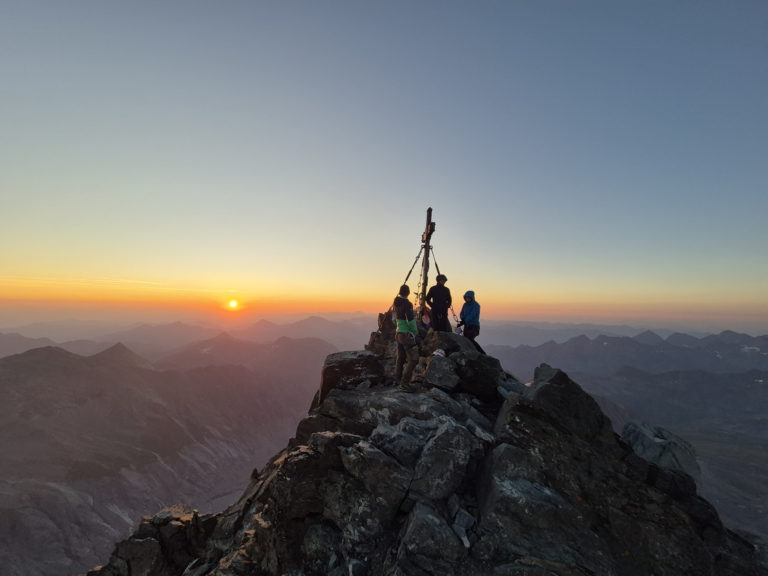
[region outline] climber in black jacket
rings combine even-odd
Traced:
[[[425,300],[431,310],[430,316],[432,328],[436,331],[450,331],[448,316],[448,310],[452,303],[451,294],[449,288],[445,286],[447,279],[446,275],[440,274],[436,278],[437,284],[431,287],[427,293]]]

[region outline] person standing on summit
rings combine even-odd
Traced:
[[[474,339],[479,335],[480,329],[480,305],[475,299],[475,295],[474,291],[470,290],[464,293],[464,299],[465,303],[462,307],[460,314],[460,320],[458,327],[464,326],[463,335],[472,341],[475,346],[480,352],[485,353]]]
[[[437,284],[431,287],[426,295],[425,301],[431,310],[430,316],[432,327],[435,331],[450,331],[447,312],[453,302],[449,288],[445,286],[447,279],[446,275],[440,274],[436,278]]]
[[[419,358],[419,350],[416,340],[418,332],[412,303],[407,299],[411,291],[407,285],[402,285],[393,303],[393,307],[395,315],[396,332],[395,339],[397,344],[395,380],[400,391],[409,391],[411,377]]]

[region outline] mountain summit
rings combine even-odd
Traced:
[[[89,361],[94,365],[98,365],[115,367],[115,366],[138,367],[149,368],[152,366],[150,362],[137,354],[122,343],[118,343],[103,351],[89,357]]]
[[[365,351],[333,353],[325,360],[320,385],[307,417],[299,423],[294,439],[260,471],[256,471],[240,499],[220,514],[206,515],[178,506],[144,518],[132,537],[118,544],[107,565],[89,572],[89,576],[268,576],[447,576],[667,576],[764,576],[768,573],[754,546],[723,526],[714,507],[698,496],[691,477],[644,461],[616,436],[597,403],[562,371],[541,364],[529,388],[504,371],[497,359],[478,353],[468,340],[451,333],[429,334],[421,345],[420,362],[412,377],[417,393],[398,392],[393,383],[394,348],[387,321],[373,336]]]

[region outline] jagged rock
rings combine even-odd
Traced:
[[[402,574],[432,574],[449,575],[453,574],[459,562],[467,553],[463,544],[440,513],[426,503],[420,502],[410,513],[398,551],[397,564]]]
[[[298,425],[296,438],[298,442],[306,441],[308,432],[314,432],[319,420],[319,429],[349,432],[368,436],[380,423],[395,424],[407,416],[425,420],[436,418],[443,413],[460,419],[465,410],[460,403],[440,390],[433,389],[422,394],[411,394],[390,389],[385,393],[377,390],[371,391],[332,391],[316,411]]]
[[[176,505],[162,510],[151,517],[144,517],[132,537],[118,544],[107,565],[88,572],[88,576],[170,576],[179,574],[202,553],[216,523],[216,519],[210,515],[199,516],[197,511],[184,506]]]
[[[632,420],[625,425],[621,433],[622,440],[628,443],[639,456],[660,467],[683,472],[698,480],[702,474],[697,462],[695,449],[690,443],[669,431],[663,428]]]
[[[527,387],[510,374],[506,372],[501,375],[499,385],[499,393],[503,398],[507,398],[511,394],[523,394],[527,389]]]
[[[645,462],[612,432],[610,422],[591,398],[563,372],[541,365],[530,390],[514,383],[494,359],[465,348],[456,335],[434,334],[421,347],[429,356],[438,344],[448,356],[428,358],[419,393],[402,393],[390,386],[360,386],[387,371],[387,358],[374,350],[388,345],[377,332],[366,353],[337,356],[326,366],[317,400],[288,447],[255,476],[239,500],[215,518],[215,528],[192,533],[205,536],[201,542],[190,537],[184,519],[169,515],[160,527],[144,522],[133,538],[119,545],[104,574],[126,576],[125,567],[131,564],[148,576],[430,576],[571,576],[602,575],[641,576],[768,576],[753,545],[723,527],[714,508],[698,496],[689,476]],[[177,542],[174,548],[191,551],[189,556],[172,555],[158,542]],[[437,381],[438,368],[459,378],[455,386]],[[190,559],[186,572],[178,561]]]
[[[424,338],[421,348],[425,355],[431,355],[438,349],[443,350],[447,356],[457,353],[467,353],[476,354],[478,353],[471,341],[463,336],[450,332],[432,332]]]
[[[422,420],[410,417],[404,417],[395,426],[385,423],[379,424],[372,432],[370,438],[372,443],[404,465],[412,469],[416,464],[428,437],[434,432],[438,425],[437,420]]]
[[[456,423],[452,418],[440,417],[441,424],[427,442],[415,467],[411,489],[417,494],[431,500],[439,500],[447,498],[457,490],[465,478],[467,468],[471,455],[474,442],[474,437],[466,428]]]
[[[534,371],[534,381],[530,389],[526,392],[526,396],[548,413],[552,419],[569,431],[587,441],[600,440],[612,443],[614,434],[610,420],[606,417],[594,399],[585,392],[562,371],[543,364]]]
[[[315,408],[320,405],[331,390],[335,388],[343,388],[356,387],[366,383],[370,386],[383,384],[385,380],[385,374],[379,356],[369,351],[350,351],[332,354],[327,357],[321,371],[321,385],[311,405],[311,409]]]
[[[327,524],[318,523],[312,525],[308,528],[301,545],[301,552],[305,558],[305,564],[310,572],[319,573],[326,573],[339,567],[339,558],[334,551],[339,549],[340,545],[340,534],[338,530]]]
[[[460,378],[458,390],[475,396],[484,402],[495,403],[500,403],[504,398],[498,394],[498,389],[502,382],[506,380],[506,376],[498,359],[475,351],[469,352],[462,351],[453,354],[449,357],[456,365],[456,371]]]
[[[424,376],[424,380],[427,385],[440,388],[448,392],[454,391],[457,387],[461,380],[456,371],[455,363],[446,357],[433,355],[427,361]]]
[[[361,481],[368,492],[375,496],[391,510],[391,514],[397,510],[407,494],[413,475],[413,471],[405,467],[367,441],[361,441],[348,448],[341,448],[341,456],[345,469],[354,477]]]

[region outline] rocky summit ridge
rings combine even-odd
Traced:
[[[427,334],[420,346],[420,362],[413,376],[414,392],[401,392],[393,385],[394,343],[387,321],[363,350],[331,354],[323,365],[320,388],[289,445],[253,476],[240,499],[218,515],[202,515],[181,505],[144,518],[132,536],[117,545],[108,563],[87,573],[91,576],[419,576],[436,575],[475,576],[764,576],[768,573],[755,546],[723,526],[715,509],[697,494],[694,481],[683,472],[659,467],[637,456],[614,432],[595,401],[562,371],[541,364],[530,387],[505,372],[497,359],[478,353],[469,341],[452,333]]]

